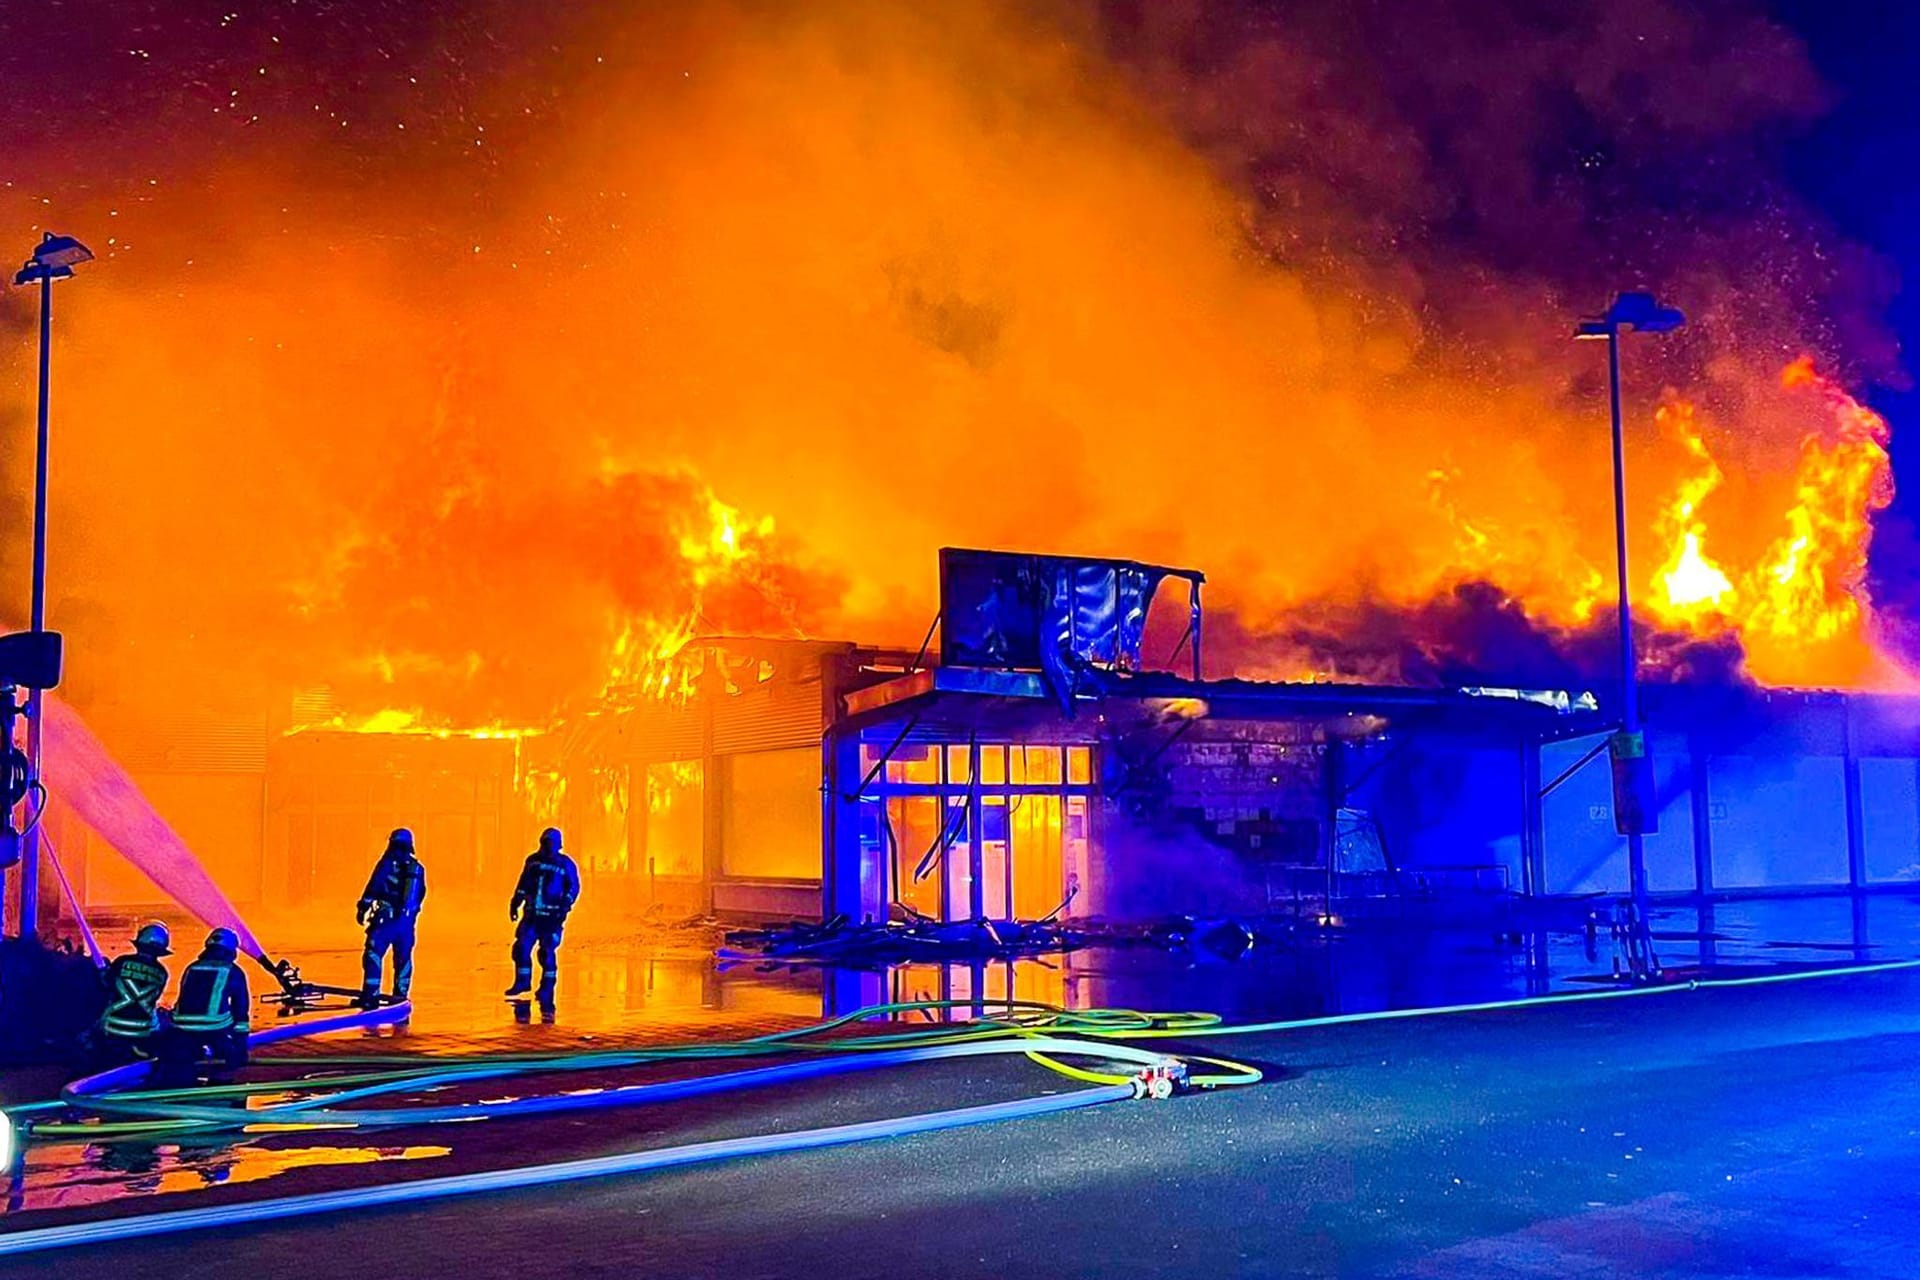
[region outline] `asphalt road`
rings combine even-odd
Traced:
[[[1255,1089],[1142,1103],[828,1151],[31,1257],[0,1267],[5,1274],[265,1280],[270,1277],[717,1276],[729,1277],[1040,1276],[1901,1277],[1920,1269],[1920,976],[1900,973],[1211,1041],[1208,1051],[1260,1062],[1277,1078]],[[1019,1063],[898,1073],[642,1118],[580,1120],[498,1132],[456,1158],[460,1165],[557,1158],[774,1128],[792,1128],[953,1106],[1052,1087]],[[427,1162],[297,1172],[262,1189],[220,1189],[168,1202],[296,1192],[385,1176],[429,1176],[454,1170]],[[420,1130],[379,1139],[397,1144],[440,1140]],[[6,1229],[32,1227],[41,1214],[5,1218]]]

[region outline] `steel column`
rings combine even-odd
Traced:
[[[1712,857],[1711,808],[1711,759],[1696,738],[1690,736],[1688,763],[1695,893],[1703,897],[1712,893],[1714,886]]]

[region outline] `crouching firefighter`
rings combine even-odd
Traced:
[[[168,928],[156,922],[143,926],[135,936],[133,952],[116,958],[102,974],[107,988],[107,1004],[91,1035],[90,1047],[99,1067],[111,1066],[158,1056],[164,1020],[158,1004],[170,978],[161,958],[171,954]]]
[[[542,972],[538,998],[544,1003],[552,1000],[557,977],[557,955],[567,917],[580,895],[580,880],[574,861],[561,850],[561,832],[550,827],[541,834],[538,848],[526,860],[510,904],[510,919],[518,921],[512,952],[515,968],[515,981],[505,994],[510,998],[527,994],[531,988],[533,954],[537,945]]]
[[[199,1062],[204,1056],[222,1063],[230,1070],[246,1065],[251,1003],[247,977],[238,964],[238,938],[232,929],[216,928],[210,933],[200,956],[184,970],[162,1056],[162,1087],[178,1087],[194,1080]]]
[[[367,930],[363,959],[362,1007],[373,1008],[378,1002],[384,958],[389,950],[393,955],[391,997],[396,1002],[408,999],[412,978],[416,920],[427,893],[424,867],[416,856],[411,832],[403,827],[394,831],[359,900],[356,918]]]

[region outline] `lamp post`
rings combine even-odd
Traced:
[[[47,232],[14,278],[15,286],[40,285],[38,391],[31,612],[30,631],[36,635],[45,632],[46,554],[49,459],[49,402],[52,283],[73,276],[75,266],[93,259],[91,251],[74,237]],[[29,791],[40,796],[29,824],[20,869],[19,937],[32,939],[38,932],[39,819],[45,806],[44,791],[40,790],[42,733],[42,691],[30,688],[27,705]]]
[[[1619,340],[1621,332],[1668,333],[1685,323],[1681,310],[1659,303],[1650,293],[1628,292],[1619,294],[1604,315],[1578,323],[1573,337],[1580,340],[1603,340],[1607,343],[1610,398],[1617,583],[1617,613],[1621,683],[1621,727],[1614,744],[1614,804],[1617,830],[1627,838],[1636,948],[1646,940],[1647,881],[1644,848],[1647,815],[1640,803],[1631,803],[1631,813],[1622,813],[1622,795],[1634,802],[1648,797],[1652,778],[1650,759],[1646,755],[1640,720],[1636,654],[1632,630],[1629,592],[1628,531],[1626,524]]]

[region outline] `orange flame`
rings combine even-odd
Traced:
[[[627,616],[620,619],[608,664],[608,677],[601,696],[614,700],[650,700],[681,704],[695,696],[705,661],[688,647],[705,626],[704,607],[708,591],[742,587],[768,595],[772,592],[760,579],[773,560],[768,544],[775,528],[772,516],[749,519],[707,490],[699,509],[682,513],[683,525],[677,536],[678,552],[687,566],[691,595],[684,612],[672,617]]]
[[[1666,561],[1656,575],[1655,609],[1665,620],[1691,623],[1718,614],[1734,594],[1733,584],[1723,569],[1704,553],[1705,525],[1700,513],[1704,501],[1723,483],[1724,475],[1706,447],[1696,420],[1695,408],[1690,402],[1670,396],[1655,413],[1658,425],[1678,435],[1688,455],[1699,465],[1697,473],[1683,480],[1678,494],[1661,515],[1655,529],[1673,545]]]
[[[1818,418],[1802,439],[1790,506],[1781,516],[1782,530],[1737,578],[1705,552],[1710,530],[1702,508],[1725,479],[1706,444],[1692,403],[1672,396],[1658,413],[1659,422],[1677,435],[1697,467],[1662,513],[1656,526],[1670,546],[1666,561],[1654,577],[1652,606],[1663,624],[1705,635],[1734,634],[1744,643],[1754,673],[1763,680],[1805,680],[1808,672],[1836,683],[1853,683],[1870,651],[1865,580],[1872,514],[1892,500],[1892,479],[1886,421],[1816,370],[1811,358],[1803,355],[1786,366],[1779,379],[1783,391],[1813,396]]]
[[[498,722],[472,726],[458,726],[436,722],[422,709],[388,707],[363,716],[336,715],[322,719],[297,720],[286,731],[289,735],[307,731],[349,732],[374,735],[387,734],[429,736],[444,739],[456,737],[485,740],[498,739],[514,740],[536,736],[543,732],[540,728],[507,726]]]
[[[1797,486],[1798,503],[1787,513],[1787,531],[1778,539],[1756,572],[1757,601],[1746,626],[1778,637],[1827,640],[1856,629],[1862,618],[1871,515],[1892,501],[1892,482],[1886,421],[1816,371],[1810,358],[1803,356],[1782,371],[1781,386],[1791,390],[1804,389],[1819,397],[1831,416],[1826,428],[1804,439]]]
[[[1164,96],[1037,6],[802,6],[804,20],[766,22],[761,5],[621,6],[550,33],[595,79],[518,133],[457,139],[490,176],[481,201],[468,168],[414,161],[455,152],[417,120],[351,156],[360,179],[335,189],[281,164],[308,149],[260,130],[257,151],[169,144],[163,184],[142,170],[134,203],[116,199],[91,150],[34,139],[25,166],[91,180],[0,191],[16,221],[94,234],[100,268],[63,296],[62,447],[55,492],[66,601],[76,650],[124,657],[90,664],[89,705],[151,709],[180,684],[260,706],[318,679],[357,685],[347,717],[307,723],[401,733],[540,723],[568,700],[688,699],[702,676],[696,639],[721,627],[810,629],[911,647],[934,612],[933,551],[967,543],[1140,556],[1206,567],[1250,634],[1308,604],[1414,606],[1481,578],[1534,618],[1577,626],[1605,607],[1613,588],[1598,404],[1574,393],[1593,365],[1538,319],[1574,299],[1532,274],[1441,273],[1447,242],[1424,238],[1436,158],[1377,128],[1375,96],[1324,148],[1331,170],[1278,155],[1253,188],[1207,144],[1258,92]],[[1700,325],[1700,351],[1646,357],[1821,414],[1812,433],[1785,419],[1688,423],[1684,478],[1635,466],[1636,495],[1667,498],[1636,516],[1638,596],[1663,623],[1746,640],[1765,679],[1842,682],[1869,626],[1858,585],[1870,513],[1887,486],[1883,425],[1800,363],[1782,391],[1753,354],[1817,329],[1795,277],[1733,270],[1751,237],[1738,227],[1687,256],[1701,271],[1673,287],[1690,310],[1737,305],[1752,344]],[[455,116],[521,119],[527,86],[499,67]],[[1299,104],[1275,100],[1276,139],[1294,137]],[[1737,427],[1744,449],[1715,463],[1708,443]],[[1250,62],[1246,89],[1299,84]],[[1175,101],[1225,113],[1196,130]],[[1754,496],[1798,465],[1794,494]],[[189,591],[208,596],[182,626]]]

